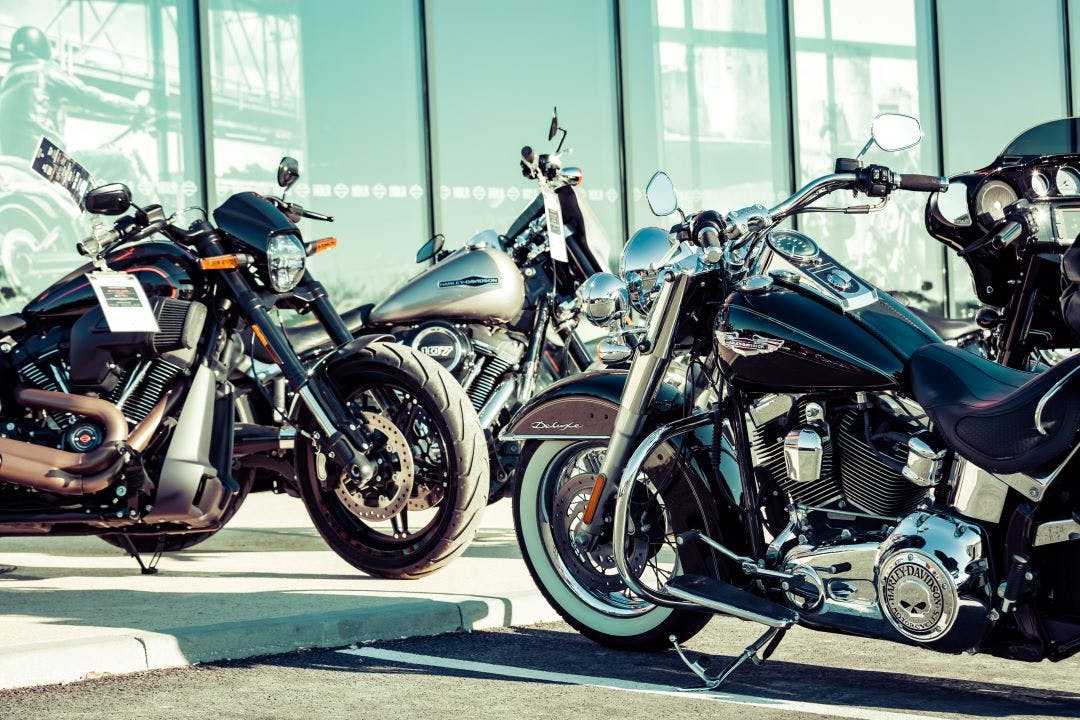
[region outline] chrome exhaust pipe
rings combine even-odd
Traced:
[[[54,493],[75,496],[99,492],[110,486],[126,459],[128,448],[140,452],[145,448],[163,418],[168,398],[168,393],[129,435],[127,421],[119,408],[112,403],[96,398],[36,389],[21,389],[14,393],[19,404],[29,408],[62,411],[94,419],[103,424],[105,437],[99,447],[86,453],[77,453],[6,438],[0,438],[0,481]]]
[[[517,386],[516,380],[512,378],[502,383],[496,388],[480,410],[478,414],[481,428],[488,429],[497,418],[500,412],[504,409],[514,393]]]

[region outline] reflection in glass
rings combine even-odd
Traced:
[[[294,0],[258,4],[243,0],[207,0],[206,42],[209,48],[210,98],[213,145],[213,204],[241,191],[277,192],[276,169],[283,154],[298,159],[300,177],[287,196],[311,209],[336,217],[333,225],[304,219],[300,226],[307,239],[333,235],[340,239],[336,250],[312,258],[313,271],[328,288],[335,303],[345,308],[376,300],[397,282],[415,273],[415,250],[428,238],[419,61],[419,16],[416,2],[389,0],[301,2]]]
[[[0,305],[8,310],[22,306],[27,299],[81,262],[74,245],[87,233],[89,223],[70,196],[28,169],[41,137],[46,136],[86,167],[97,183],[124,182],[130,186],[137,204],[156,202],[173,209],[201,203],[199,154],[189,131],[196,126],[191,56],[192,4],[186,0],[129,1],[45,0],[31,3],[1,0],[0,9],[0,123]],[[185,35],[182,51],[178,36]]]
[[[866,3],[855,0],[811,0],[792,3],[798,130],[798,163],[800,183],[832,171],[836,157],[853,157],[867,141],[874,116],[888,111],[922,118],[924,129],[935,116],[931,71],[930,4],[924,0],[898,0],[887,3]],[[800,228],[820,241],[823,246],[871,282],[888,291],[902,291],[904,300],[940,311],[944,299],[942,247],[926,235],[923,222],[926,195],[898,191],[885,211],[865,216],[807,215],[799,219]],[[883,164],[900,173],[936,173],[936,138],[928,133],[919,146],[893,154],[871,149],[863,162]]]
[[[630,209],[631,227],[651,224],[651,213],[641,194],[653,171],[666,170],[680,191],[680,198],[687,212],[707,208],[730,210],[757,202],[770,204],[790,193],[789,148],[782,38],[782,3],[769,0],[755,1],[659,0],[653,3],[621,3],[624,93],[628,162],[627,193],[633,200]]]

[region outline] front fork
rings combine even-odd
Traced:
[[[640,436],[650,403],[655,396],[668,365],[673,347],[684,299],[692,279],[692,275],[667,271],[663,286],[655,302],[643,340],[638,344],[629,371],[605,456],[584,514],[575,540],[586,547],[592,546],[600,536],[606,523],[603,514],[596,510],[606,507],[617,492],[621,473]]]
[[[354,419],[335,393],[320,376],[312,374],[296,355],[285,333],[273,319],[259,297],[237,270],[222,272],[225,281],[248,319],[257,338],[281,369],[283,377],[311,413],[324,436],[320,443],[328,449],[327,455],[354,477],[364,482],[375,475],[376,466],[366,454],[371,446],[362,423]],[[327,331],[336,347],[354,340],[352,334],[331,303],[323,286],[306,273],[300,287],[307,293],[313,313]]]

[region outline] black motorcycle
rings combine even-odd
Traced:
[[[771,209],[759,204],[724,214],[712,211],[683,216],[669,179],[658,172],[645,193],[656,215],[681,214],[670,233],[655,227],[634,234],[627,253],[641,234],[669,236],[668,250],[645,265],[646,273],[595,276],[582,288],[583,310],[589,318],[610,326],[633,352],[629,372],[590,372],[554,386],[522,408],[505,435],[526,438],[517,480],[515,514],[519,543],[536,583],[569,624],[600,643],[629,648],[676,646],[700,630],[714,613],[759,623],[765,632],[718,675],[682,656],[710,689],[746,660],[764,661],[794,624],[952,653],[985,652],[1019,660],[1062,659],[1080,651],[1080,506],[1075,455],[1080,445],[1080,357],[1070,358],[1041,374],[1019,372],[944,343],[903,305],[846,269],[807,235],[780,226],[796,213],[844,209],[816,203],[832,193],[858,193],[871,199],[852,212],[881,207],[896,191],[942,192],[946,178],[902,174],[855,159],[837,159],[835,172],[814,180]],[[872,138],[884,150],[903,150],[922,136],[915,119],[883,114],[875,120]],[[669,380],[670,357],[682,350],[692,355],[683,384]],[[623,326],[626,308],[634,302],[648,312],[645,328]]]
[[[518,442],[501,443],[497,437],[512,413],[540,387],[586,369],[596,358],[576,331],[579,321],[576,290],[587,278],[607,267],[607,240],[583,198],[576,191],[583,177],[579,168],[563,166],[565,133],[554,113],[549,127],[548,140],[562,133],[557,149],[551,154],[537,154],[529,147],[523,148],[520,162],[523,175],[538,184],[541,192],[502,235],[492,230],[481,232],[455,251],[444,250],[442,235],[425,242],[415,260],[431,266],[377,302],[345,312],[343,318],[354,333],[385,333],[442,365],[465,390],[489,442],[491,474],[490,503],[504,496],[517,460]],[[323,329],[314,323],[287,328],[295,348],[315,354],[332,347]],[[284,383],[254,347],[256,364],[252,373],[271,389]],[[276,477],[265,476],[281,490],[290,491],[291,474],[278,472]],[[251,407],[251,416],[270,423],[268,407]],[[273,474],[273,468],[261,458],[254,459]]]
[[[237,424],[237,396],[261,390],[234,371],[245,355],[243,337],[252,335],[285,380],[285,392],[267,401],[295,431],[294,472],[312,517],[333,549],[354,565],[372,574],[412,577],[434,571],[462,552],[476,530],[488,483],[482,436],[468,400],[437,363],[378,334],[354,338],[306,266],[306,257],[336,244],[327,240],[305,241],[295,223],[301,218],[331,219],[280,199],[247,192],[234,195],[213,212],[217,227],[204,217],[183,229],[157,205],[136,207],[126,186],[114,183],[88,191],[83,204],[90,214],[123,216],[107,229],[101,225],[78,248],[91,262],[53,284],[18,313],[0,318],[0,534],[94,534],[130,551],[141,563],[140,552],[178,549],[211,536],[229,519],[251,484],[241,459],[271,452],[281,442],[281,428]],[[313,363],[299,357],[276,316],[279,308],[315,315],[334,345]],[[440,507],[423,527],[404,528],[408,502],[418,489],[438,487]],[[285,159],[278,170],[279,184],[286,189],[298,176],[295,160]]]
[[[1080,147],[1077,140],[1080,118],[1067,118],[1034,126],[1012,141],[992,163],[982,169],[952,176],[950,191],[930,196],[924,217],[929,234],[959,253],[971,270],[976,297],[983,304],[974,321],[988,333],[990,354],[1003,365],[1028,370],[1057,363],[1080,345],[1080,339],[1064,317],[1061,302],[1061,257],[1080,233]]]

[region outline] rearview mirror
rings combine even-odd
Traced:
[[[280,187],[287,190],[300,177],[298,161],[294,158],[285,155],[280,161],[277,173],[277,182]]]
[[[654,214],[660,217],[671,215],[678,210],[679,204],[673,183],[664,172],[658,170],[652,177],[646,187],[645,194],[651,209]]]
[[[426,262],[436,256],[442,249],[444,242],[444,236],[441,234],[437,234],[423,244],[417,252],[416,257],[416,263]]]
[[[549,130],[548,141],[553,140],[558,130],[558,124],[557,107],[553,107],[553,114],[550,125]]]
[[[84,207],[87,212],[99,215],[119,215],[125,213],[131,206],[132,199],[130,189],[124,184],[118,182],[91,189],[84,197]]]
[[[872,123],[871,134],[873,141],[878,147],[887,152],[893,152],[902,150],[912,147],[921,141],[923,134],[919,121],[915,117],[893,113],[885,113],[877,116]]]

